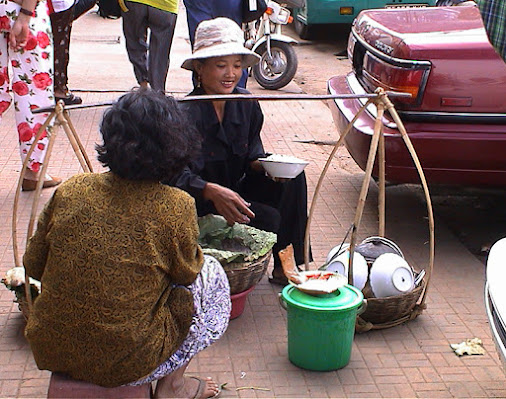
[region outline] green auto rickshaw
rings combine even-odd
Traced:
[[[434,6],[437,0],[298,0],[294,1],[292,0],[293,6],[294,27],[298,35],[303,39],[309,39],[311,35],[311,28],[316,25],[327,24],[351,24],[360,11],[364,9],[398,7],[417,7]]]

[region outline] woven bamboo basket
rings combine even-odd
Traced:
[[[425,288],[425,279],[420,284],[410,292],[400,295],[381,298],[375,298],[373,297],[367,298],[367,306],[365,311],[361,315],[357,317],[356,328],[356,332],[364,332],[373,329],[378,329],[391,327],[415,318],[425,309],[425,305],[418,302]]]
[[[272,249],[269,252],[254,261],[248,262],[233,262],[223,265],[229,281],[231,294],[232,295],[245,291],[259,282],[266,272],[272,253]]]
[[[419,176],[424,192],[426,201],[429,226],[429,264],[426,270],[425,278],[411,291],[401,295],[381,298],[367,297],[367,306],[364,312],[356,318],[356,332],[364,332],[373,329],[382,329],[399,325],[415,318],[422,313],[426,307],[425,300],[434,262],[434,220],[431,200],[425,176],[417,155],[404,126],[392,103],[382,89],[376,89],[377,98],[368,100],[341,134],[331,153],[319,178],[311,204],[305,238],[305,265],[308,270],[309,248],[309,230],[316,201],[323,179],[337,150],[360,115],[370,103],[376,105],[377,114],[363,181],[354,220],[350,228],[351,236],[349,249],[350,258],[348,281],[351,285],[353,281],[353,254],[356,246],[357,232],[359,228],[377,154],[379,155],[377,162],[379,191],[378,200],[379,228],[378,236],[385,237],[385,146],[382,128],[383,124],[382,120],[385,110],[390,113],[409,152]]]

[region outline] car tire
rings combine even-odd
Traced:
[[[313,29],[309,26],[300,21],[296,16],[293,21],[295,30],[299,37],[304,40],[310,40],[312,37]]]

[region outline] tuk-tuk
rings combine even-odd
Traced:
[[[417,7],[434,6],[437,0],[298,0],[300,8],[293,8],[294,26],[297,33],[302,39],[309,39],[311,35],[311,26],[322,24],[351,24],[354,19],[362,9],[397,7]]]

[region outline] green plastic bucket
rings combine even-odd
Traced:
[[[305,294],[293,286],[289,285],[284,288],[280,297],[281,304],[287,311],[288,349],[289,360],[297,366],[306,369],[318,371],[327,371],[339,369],[346,366],[350,361],[352,345],[355,331],[356,316],[364,310],[366,304],[362,292],[350,285],[343,286],[337,291],[331,294],[316,296]]]

